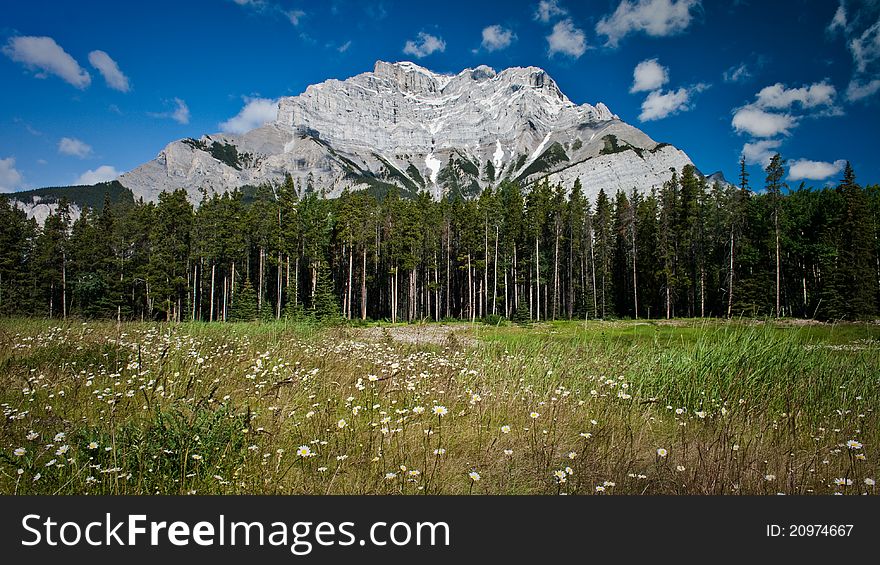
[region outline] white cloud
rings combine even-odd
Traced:
[[[829,33],[835,33],[838,29],[845,32],[848,24],[847,15],[845,7],[842,2],[838,7],[827,29]]]
[[[441,38],[424,32],[419,32],[417,40],[408,40],[405,45],[403,51],[405,53],[420,58],[428,56],[436,52],[444,52],[446,47],[445,41]]]
[[[22,179],[22,175],[15,167],[15,157],[8,157],[10,158],[0,159],[0,192],[6,193],[14,191],[18,186]]]
[[[754,106],[749,105],[741,108],[736,111],[731,123],[738,133],[747,133],[754,137],[768,138],[780,135],[788,135],[791,129],[797,125],[797,119],[793,116],[786,114],[779,114],[767,112]]]
[[[109,87],[122,92],[127,92],[131,89],[128,77],[121,71],[118,65],[106,52],[100,50],[96,50],[89,53],[89,63],[101,73]]]
[[[122,174],[122,172],[115,169],[115,167],[108,165],[103,165],[93,170],[88,170],[81,175],[79,177],[75,182],[76,185],[91,185],[103,182],[108,182],[114,180]]]
[[[747,80],[751,77],[751,73],[745,63],[730,68],[723,73],[723,78],[724,82],[731,83],[743,82]]]
[[[874,79],[864,83],[854,78],[849,84],[846,93],[846,97],[848,101],[853,102],[858,101],[871,96],[880,91],[880,79]]]
[[[560,53],[576,59],[583,55],[587,48],[586,39],[584,32],[575,26],[571,19],[566,19],[555,24],[551,34],[546,38],[548,43],[548,55],[552,57],[554,54]]]
[[[545,23],[549,23],[552,18],[565,15],[569,12],[564,7],[560,6],[558,0],[541,0],[538,4],[534,16],[535,20]]]
[[[178,98],[174,98],[174,100],[176,107],[174,111],[172,112],[170,117],[176,121],[181,124],[188,124],[190,117],[190,111],[186,103],[182,99]]]
[[[657,37],[671,36],[682,32],[689,27],[693,17],[691,13],[692,8],[701,6],[701,0],[622,0],[613,14],[604,17],[596,24],[596,32],[607,37],[606,46],[617,47],[622,39],[629,34],[635,32],[643,32],[650,36]]]
[[[635,68],[633,74],[634,81],[629,93],[657,90],[669,81],[668,68],[659,64],[657,58],[641,61]]]
[[[788,179],[793,181],[804,180],[825,180],[841,172],[844,168],[846,164],[846,160],[838,160],[832,163],[820,161],[815,161],[804,159],[792,161],[789,171]]]
[[[643,122],[658,120],[680,112],[691,110],[691,96],[706,89],[710,86],[701,83],[688,88],[683,87],[673,91],[665,92],[661,90],[656,90],[650,93],[643,102],[641,107],[642,111],[638,119]]]
[[[290,22],[293,26],[299,26],[299,25],[306,14],[304,11],[300,10],[292,10],[284,13]]]
[[[352,40],[349,40],[344,43],[336,48],[337,52],[341,53],[345,53],[350,48],[352,44]]]
[[[76,138],[63,137],[59,142],[58,147],[58,151],[64,155],[75,156],[82,159],[88,157],[92,152],[92,147],[84,142]]]
[[[30,69],[36,71],[36,78],[45,78],[50,74],[56,75],[77,88],[84,89],[90,85],[91,77],[88,72],[81,68],[78,62],[62,48],[50,37],[18,36],[10,38],[1,51],[13,61],[21,63]]]
[[[246,98],[244,106],[237,115],[219,124],[221,131],[228,133],[234,133],[241,134],[259,127],[270,121],[274,121],[277,116],[277,100],[261,98]]]
[[[174,120],[181,124],[188,124],[190,117],[190,111],[185,101],[179,98],[174,98],[173,102],[176,108],[172,111],[156,113],[149,113],[150,116],[156,118],[169,118]]]
[[[744,144],[742,154],[747,164],[752,165],[758,164],[766,168],[774,154],[776,153],[782,142],[781,140],[769,139]]]
[[[510,29],[505,28],[500,25],[492,25],[482,29],[482,47],[486,50],[490,52],[504,49],[510,46],[516,36]]]
[[[863,73],[867,71],[869,66],[880,58],[880,18],[878,21],[868,28],[858,37],[851,40],[849,46],[851,52],[858,72]]]
[[[762,108],[771,109],[789,109],[797,102],[805,109],[813,108],[819,106],[833,106],[836,95],[836,88],[824,81],[799,88],[793,88],[789,89],[780,83],[765,87],[757,95],[756,105]]]

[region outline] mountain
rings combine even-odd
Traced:
[[[343,80],[330,80],[311,86],[298,96],[280,98],[276,120],[241,135],[216,134],[173,141],[154,159],[119,177],[112,185],[114,191],[129,190],[134,200],[156,201],[161,192],[184,188],[194,205],[201,201],[203,189],[210,193],[269,183],[282,183],[289,174],[301,191],[315,190],[330,198],[346,190],[367,189],[380,196],[395,185],[406,196],[426,190],[438,199],[444,195],[473,197],[486,187],[507,178],[527,186],[544,178],[569,188],[579,178],[588,197],[593,199],[603,187],[608,193],[658,187],[692,161],[681,149],[655,141],[638,129],[622,121],[604,103],[578,105],[571,101],[545,71],[537,67],[512,67],[499,72],[485,65],[453,75],[439,74],[410,62],[376,62],[374,70]],[[12,196],[30,216],[43,220],[60,198],[58,189],[41,189]],[[102,200],[108,184],[98,184],[89,197],[87,187],[73,187],[65,194],[73,205],[73,211]]]
[[[153,160],[119,177],[120,183],[145,200],[155,200],[161,191],[184,188],[193,202],[201,200],[200,190],[221,191],[268,182],[282,182],[288,173],[305,191],[310,186],[332,198],[346,189],[369,189],[382,193],[395,184],[405,195],[427,190],[437,198],[445,194],[471,197],[501,179],[518,180],[526,186],[545,177],[569,187],[579,177],[589,197],[600,190],[648,190],[669,179],[671,171],[693,163],[684,152],[668,144],[659,143],[621,120],[602,103],[577,105],[567,98],[546,71],[536,67],[515,67],[498,72],[484,65],[452,75],[438,74],[410,62],[389,63],[378,61],[373,71],[344,80],[330,80],[309,87],[301,95],[279,99],[277,120],[241,135],[219,134],[172,142]]]

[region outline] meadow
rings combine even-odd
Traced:
[[[826,324],[765,321],[590,321],[498,326],[462,323],[323,327],[299,323],[128,323],[10,319],[0,321],[0,494],[758,494],[875,494],[880,440],[880,326],[873,324]]]

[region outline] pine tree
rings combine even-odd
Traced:
[[[330,272],[326,263],[322,262],[317,266],[317,279],[314,297],[310,313],[316,321],[324,323],[333,323],[341,321],[341,316],[340,309],[337,297],[333,287],[333,282],[330,276]]]
[[[767,176],[766,181],[766,190],[771,202],[772,219],[774,228],[775,258],[774,262],[775,270],[775,315],[778,319],[782,314],[781,307],[781,274],[782,270],[781,261],[781,238],[780,221],[781,199],[782,189],[787,186],[782,180],[785,171],[781,156],[777,153],[772,158],[766,169]]]
[[[249,280],[245,280],[231,305],[229,313],[229,320],[236,322],[251,322],[259,319],[260,315],[257,295]]]

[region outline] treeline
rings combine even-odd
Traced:
[[[777,155],[768,166],[762,190],[753,191],[743,162],[738,186],[709,182],[688,166],[652,193],[600,191],[595,202],[588,201],[579,182],[569,191],[542,181],[524,192],[517,184],[504,182],[474,199],[433,200],[426,192],[407,200],[392,189],[380,201],[366,191],[350,192],[329,200],[288,180],[279,186],[261,186],[256,191],[206,195],[196,209],[181,191],[161,194],[157,203],[106,203],[99,209],[86,208],[75,222],[63,200],[41,228],[6,199],[0,205],[0,312],[7,315],[213,321],[290,317],[408,320],[427,319],[528,319],[783,316],[829,319],[862,319],[876,317],[880,285],[880,186],[860,187],[849,164],[838,187],[788,189],[784,182],[784,161]]]

